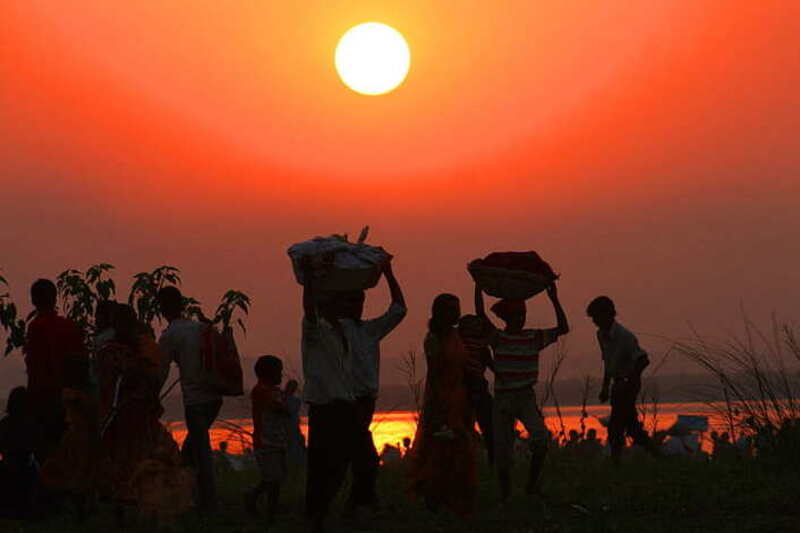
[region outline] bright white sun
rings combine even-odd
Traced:
[[[368,22],[353,27],[342,36],[337,46],[335,54],[335,65],[338,73],[344,83],[353,90],[361,94],[376,95],[387,93],[401,84],[406,77],[410,66],[410,50],[404,37],[395,29],[382,23]]]

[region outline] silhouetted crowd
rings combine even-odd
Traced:
[[[414,439],[378,454],[370,429],[379,392],[380,342],[402,322],[408,309],[389,260],[381,270],[392,297],[389,307],[378,318],[364,319],[365,290],[327,291],[316,288],[311,274],[304,283],[302,324],[303,400],[309,410],[307,451],[299,429],[301,404],[296,380],[284,386],[283,360],[271,354],[257,358],[254,370],[257,381],[251,392],[254,454],[261,481],[244,495],[246,509],[257,514],[264,498],[268,521],[275,521],[282,486],[295,465],[306,464],[306,510],[311,531],[320,531],[349,471],[353,480],[344,513],[360,520],[382,506],[376,485],[380,463],[403,459],[410,491],[434,511],[444,507],[466,518],[473,513],[477,483],[477,455],[482,447],[496,475],[502,502],[510,498],[515,462],[526,457],[525,491],[537,496],[548,450],[554,444],[536,397],[540,353],[570,331],[554,281],[545,289],[556,316],[553,328],[526,329],[526,300],[500,299],[490,308],[501,324],[495,326],[485,309],[483,291],[476,283],[473,314],[463,315],[458,297],[445,293],[434,298],[423,349],[427,368],[419,422]],[[177,287],[167,286],[158,291],[158,308],[167,325],[158,340],[129,305],[106,301],[96,305],[96,334],[89,341],[75,324],[56,312],[57,287],[48,280],[37,280],[30,290],[36,314],[28,326],[24,353],[29,383],[12,391],[0,427],[0,499],[3,515],[24,518],[42,516],[54,503],[68,501],[81,521],[99,501],[111,504],[121,525],[131,511],[169,521],[193,507],[206,514],[217,509],[216,471],[209,433],[218,416],[226,393],[210,385],[208,360],[226,344],[210,333],[208,324],[186,317],[186,301]],[[617,321],[613,300],[601,296],[590,302],[586,312],[595,324],[604,370],[600,400],[612,404],[608,430],[609,453],[615,462],[620,460],[627,436],[643,449],[659,454],[659,445],[645,433],[636,410],[642,372],[650,361],[634,335]],[[179,368],[187,436],[180,448],[160,421],[166,380],[173,362]],[[584,435],[570,434],[564,449],[590,458],[602,455],[603,447],[593,429]],[[528,436],[521,440],[516,423],[523,425]],[[734,446],[721,437],[715,447]],[[485,372],[494,373],[493,389]]]

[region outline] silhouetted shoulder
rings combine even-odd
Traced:
[[[613,335],[619,338],[619,340],[635,341],[638,342],[636,335],[628,329],[622,325],[618,323],[615,324]]]

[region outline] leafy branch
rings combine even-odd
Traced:
[[[110,273],[114,270],[114,266],[106,263],[102,263],[89,267],[85,273],[75,269],[69,269],[61,273],[56,280],[56,285],[64,314],[89,336],[95,333],[93,320],[96,307],[98,303],[112,299],[115,294],[116,288],[114,281],[110,277]]]
[[[249,296],[243,292],[234,290],[228,290],[225,294],[216,310],[213,323],[222,325],[223,330],[230,328],[230,325],[237,310],[241,311],[244,315],[248,315],[251,304]],[[242,330],[246,335],[246,328],[243,318],[237,318],[236,322]]]
[[[157,320],[160,324],[161,320],[157,297],[158,291],[167,284],[176,285],[181,285],[180,269],[167,265],[156,268],[151,272],[141,272],[135,275],[128,299],[128,303],[136,312],[139,319],[152,328],[152,323]],[[199,306],[199,302],[192,303]]]
[[[0,325],[8,333],[4,355],[7,356],[15,349],[23,347],[25,342],[26,326],[25,320],[18,317],[18,311],[16,306],[9,296],[7,279],[0,275],[0,286],[4,287],[0,295]]]

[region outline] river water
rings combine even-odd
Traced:
[[[648,432],[667,429],[675,423],[678,415],[695,415],[708,416],[710,430],[729,431],[727,421],[720,417],[717,410],[705,404],[699,403],[668,403],[659,405],[654,409],[652,405],[647,405],[642,419]],[[560,408],[560,417],[555,407],[544,408],[547,427],[556,434],[563,430],[566,434],[571,430],[596,429],[600,439],[606,441],[606,430],[600,419],[608,416],[610,409],[607,405],[595,405],[586,407],[586,416],[582,416],[582,406],[568,406]],[[371,428],[376,447],[380,452],[386,444],[396,446],[406,437],[413,438],[416,426],[414,413],[406,411],[376,412]],[[244,449],[251,446],[249,436],[246,432],[252,432],[252,419],[230,419],[218,421],[212,429],[211,433],[212,445],[215,450],[222,441],[228,441],[228,452],[238,454],[243,453]],[[170,422],[167,426],[177,441],[181,443],[187,434],[183,422]],[[706,434],[703,440],[703,448],[708,451],[711,445],[710,440]],[[301,422],[301,430],[306,436],[307,428],[304,417]]]

